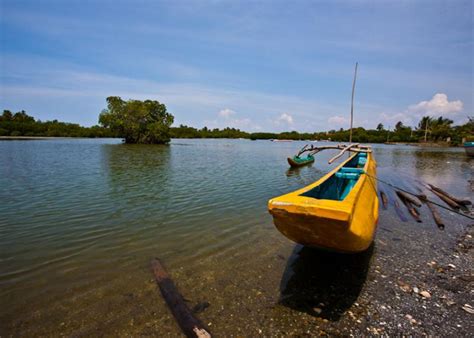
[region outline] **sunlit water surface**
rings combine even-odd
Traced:
[[[204,301],[211,304],[201,315],[217,333],[238,333],[246,324],[251,330],[269,327],[269,318],[281,316],[275,308],[292,274],[288,267],[295,245],[278,233],[267,210],[268,199],[309,184],[332,168],[326,161],[336,153],[329,151],[318,154],[314,165],[290,171],[285,159],[303,146],[303,142],[274,143],[267,141],[232,140],[173,140],[169,146],[124,145],[118,140],[58,140],[0,142],[0,311],[1,333],[40,334],[51,335],[58,332],[69,334],[123,333],[144,334],[179,332],[157,291],[149,267],[150,258],[160,257],[165,263],[190,305]],[[472,179],[472,164],[461,149],[430,149],[408,146],[374,145],[380,178],[397,183],[403,177],[414,177],[433,183],[457,195],[473,197],[467,180]],[[380,227],[407,229],[411,232],[420,231],[442,244],[441,237],[454,238],[464,225],[458,218],[442,235],[429,218],[421,224],[401,223],[393,211],[380,211],[379,238],[383,238]],[[264,301],[257,300],[260,294],[264,295]],[[454,217],[444,212],[444,217]]]

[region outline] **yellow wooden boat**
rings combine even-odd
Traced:
[[[363,251],[369,247],[373,240],[377,225],[379,203],[377,195],[376,174],[376,163],[370,148],[366,147],[364,151],[358,151],[332,171],[314,183],[296,191],[271,199],[268,203],[269,212],[272,214],[274,223],[278,230],[288,238],[303,245],[328,249],[334,251],[351,253]]]

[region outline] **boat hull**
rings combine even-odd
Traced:
[[[311,157],[313,156],[305,158],[308,160],[301,160],[297,161],[293,158],[288,157],[287,159],[290,166],[293,167],[299,167],[307,165],[314,162],[314,157]]]
[[[364,251],[369,247],[373,240],[377,226],[379,204],[375,179],[376,175],[376,164],[370,152],[363,170],[369,175],[362,174],[348,195],[342,200],[328,200],[302,196],[328,179],[356,155],[353,156],[318,181],[302,189],[270,200],[268,206],[269,210],[272,215],[275,226],[281,233],[294,242],[307,246],[321,248],[339,252],[352,253]]]

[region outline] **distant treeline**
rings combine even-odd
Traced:
[[[417,128],[405,126],[402,122],[398,122],[393,130],[386,130],[381,123],[374,129],[365,129],[361,127],[353,129],[353,141],[364,143],[405,142],[424,142],[426,137],[426,142],[436,142],[449,141],[455,145],[460,144],[463,138],[470,139],[474,138],[474,119],[470,119],[465,125],[453,126],[453,121],[444,117],[434,118],[426,116],[419,121]],[[83,127],[77,124],[54,121],[44,121],[36,120],[31,116],[27,115],[25,111],[18,112],[14,114],[8,110],[4,110],[0,118],[0,136],[39,136],[62,137],[118,137],[109,129],[101,126]],[[170,134],[172,138],[227,138],[268,139],[313,140],[329,140],[339,142],[347,142],[349,138],[349,130],[340,129],[325,132],[301,133],[295,131],[278,133],[270,133],[264,132],[248,133],[235,128],[211,129],[205,127],[201,129],[181,125],[177,127],[170,127]]]
[[[0,136],[6,136],[57,137],[86,137],[93,138],[112,137],[116,136],[108,129],[100,126],[83,127],[78,124],[61,122],[56,120],[43,122],[28,115],[25,111],[21,111],[14,114],[8,110],[4,110],[2,115],[0,117]]]
[[[402,142],[424,142],[426,137],[426,142],[444,142],[448,141],[455,145],[461,143],[463,138],[470,139],[474,138],[474,119],[470,119],[468,123],[460,126],[453,126],[453,121],[442,117],[436,118],[425,116],[420,121],[416,128],[405,126],[402,122],[398,122],[395,126],[394,130],[386,130],[381,122],[376,129],[353,128],[353,142],[369,143]],[[235,128],[215,129],[209,129],[205,127],[201,129],[180,125],[180,127],[171,127],[171,134],[173,138],[247,138],[255,140],[260,139],[314,140],[329,140],[339,142],[349,142],[350,131],[342,129],[324,132],[304,133],[300,133],[296,131],[277,133],[260,132],[252,133],[247,133]]]

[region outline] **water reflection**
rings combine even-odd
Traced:
[[[416,185],[430,183],[438,186],[451,193],[464,196],[468,196],[470,192],[469,182],[463,183],[461,178],[471,176],[474,168],[462,151],[462,149],[454,148],[436,148],[405,146],[399,146],[388,153],[382,146],[374,147],[376,158],[378,165],[378,177],[407,190],[419,193],[413,187]]]
[[[301,312],[320,317],[336,322],[348,308],[356,301],[366,279],[370,260],[374,251],[374,244],[365,252],[350,255],[327,252],[297,245],[290,258],[281,281],[280,289],[281,293],[280,304]]]
[[[286,176],[289,177],[296,176],[300,176],[301,168],[297,167],[296,168],[290,167],[286,172]]]
[[[147,145],[103,144],[101,150],[103,169],[107,176],[112,195],[123,194],[129,194],[132,192],[139,194],[143,194],[147,192],[159,193],[161,188],[166,184],[166,179],[170,171],[171,153],[169,146],[159,146]]]
[[[167,210],[171,207],[172,174],[171,163],[172,159],[170,146],[110,144],[105,144],[100,146],[101,170],[103,190],[100,202],[103,208],[107,210],[110,217],[110,226],[115,229],[113,239],[118,240],[122,245],[132,238],[131,232],[133,232],[136,245],[144,249],[148,245],[146,232],[149,227],[162,227],[169,217]],[[136,229],[131,231],[131,225]],[[124,234],[121,238],[119,234]]]
[[[143,174],[147,175],[151,172],[159,173],[163,170],[165,166],[169,166],[171,156],[170,147],[165,145],[161,146],[151,145],[136,145],[114,144],[105,144],[101,146],[101,152],[103,159],[104,167],[112,180],[121,179],[123,175],[127,175],[127,179],[141,178]]]

